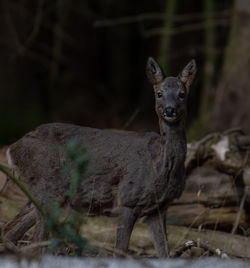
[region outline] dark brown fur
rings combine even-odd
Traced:
[[[64,150],[66,144],[73,138],[86,147],[91,171],[85,173],[76,195],[73,199],[71,204],[74,209],[85,209],[92,214],[118,214],[118,224],[116,246],[118,250],[126,251],[134,224],[138,217],[147,216],[148,225],[153,238],[156,249],[160,257],[165,257],[168,253],[165,226],[165,212],[170,202],[181,195],[185,184],[184,163],[186,152],[185,121],[186,113],[186,101],[189,88],[196,71],[195,61],[191,61],[180,74],[179,77],[169,77],[165,79],[159,65],[150,57],[147,66],[147,75],[154,88],[156,96],[156,111],[159,118],[160,134],[151,132],[145,133],[105,130],[83,127],[74,125],[57,123],[42,125],[33,132],[27,134],[9,148],[9,161],[13,169],[45,208],[49,211],[51,202],[64,200],[65,192],[69,187],[70,178],[61,172],[67,160]],[[171,116],[166,115],[166,107],[171,107],[175,110]],[[38,237],[44,239],[44,231],[41,225]],[[180,97],[184,94],[184,98]]]

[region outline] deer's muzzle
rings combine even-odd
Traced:
[[[171,107],[168,107],[164,109],[163,114],[164,117],[173,118],[175,118],[177,115],[175,108]]]

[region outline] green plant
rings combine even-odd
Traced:
[[[86,149],[84,146],[79,146],[79,145],[76,139],[71,139],[66,146],[65,151],[66,151],[67,163],[64,167],[62,171],[64,174],[62,175],[69,174],[71,178],[70,184],[70,188],[66,194],[70,199],[74,196],[81,181],[83,173],[87,171],[88,169],[88,165]]]
[[[45,218],[45,222],[46,230],[52,234],[51,243],[49,247],[50,251],[55,253],[68,246],[72,246],[76,255],[81,255],[82,251],[88,247],[87,240],[82,237],[79,232],[80,227],[84,222],[83,217],[77,213],[72,211],[68,211],[67,215],[65,217],[65,209],[61,208],[56,202],[52,206],[52,212]]]
[[[45,219],[46,230],[52,234],[51,244],[50,247],[51,251],[55,252],[67,246],[68,245],[72,245],[76,248],[75,251],[77,255],[80,255],[82,251],[87,248],[87,241],[81,236],[79,231],[81,226],[84,222],[83,217],[79,214],[75,212],[70,209],[64,209],[55,202],[52,206],[51,213],[46,216]],[[66,198],[69,203],[76,193],[78,187],[81,182],[82,176],[83,178],[83,173],[87,171],[88,167],[88,163],[86,155],[86,151],[85,147],[79,145],[76,139],[72,139],[67,144],[65,149],[67,161],[62,171],[63,175],[69,175],[70,179],[70,185],[69,189],[66,193]]]

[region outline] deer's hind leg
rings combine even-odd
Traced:
[[[16,248],[16,244],[32,226],[34,226],[36,222],[36,211],[33,205],[29,202],[25,206],[20,212],[19,214],[5,224],[2,229],[2,240],[5,247],[10,250],[15,250]]]
[[[44,219],[43,217],[37,209],[35,211],[36,223],[35,230],[33,236],[33,241],[38,242],[39,242],[43,241],[48,240],[49,234],[46,230],[45,225]]]

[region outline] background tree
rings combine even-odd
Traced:
[[[240,127],[245,131],[249,133],[250,129],[250,116],[249,109],[250,99],[249,88],[250,82],[249,78],[250,66],[250,33],[249,29],[250,25],[250,8],[249,1],[245,0],[237,0],[234,5],[234,14],[231,27],[230,37],[224,58],[223,71],[220,77],[220,81],[218,86],[215,100],[215,104],[213,112],[213,129],[218,129],[220,130],[232,127]]]
[[[120,128],[134,130],[157,130],[155,119],[152,91],[145,78],[145,66],[148,56],[152,56],[164,62],[166,75],[177,75],[179,70],[192,58],[196,59],[199,71],[191,92],[188,117],[189,139],[198,138],[210,129],[212,124],[207,115],[213,109],[214,93],[223,60],[224,50],[229,35],[231,10],[233,6],[232,0],[221,1],[197,0],[180,1],[176,0],[148,0],[143,3],[127,0],[116,1],[112,0],[101,1],[97,0],[76,1],[60,0],[55,1],[43,0],[2,0],[0,11],[0,114],[1,118],[0,129],[0,145],[12,142],[41,123],[60,121],[102,128]],[[219,88],[216,100],[215,119],[219,113],[223,120],[224,112],[218,111],[223,94]],[[245,14],[237,22],[241,35],[248,35],[243,31]],[[233,112],[236,119],[245,117],[238,106]],[[226,67],[224,73],[220,80],[225,84]],[[230,60],[231,54],[227,52],[225,62]],[[218,117],[218,126],[224,127]],[[239,58],[246,60],[245,54]]]

